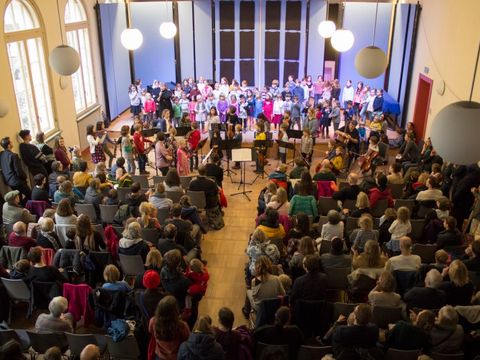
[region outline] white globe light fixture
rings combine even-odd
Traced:
[[[51,52],[49,56],[49,63],[52,68],[60,75],[67,76],[71,75],[77,71],[80,65],[80,59],[79,55],[77,51],[71,47],[66,45],[61,45],[54,48]]]
[[[336,30],[336,26],[334,22],[329,20],[326,20],[321,22],[318,26],[318,32],[322,38],[330,38],[334,34]]]
[[[357,54],[354,61],[355,67],[358,73],[362,76],[366,78],[371,79],[375,78],[381,75],[385,70],[387,66],[387,57],[383,50],[375,46],[369,46],[360,50]]]
[[[177,29],[176,25],[172,22],[165,22],[161,24],[159,28],[159,31],[162,37],[169,39],[173,38],[176,34],[177,33]]]
[[[143,36],[140,30],[139,30],[135,28],[127,28],[122,31],[120,39],[122,44],[126,49],[131,50],[136,50],[142,45],[143,41]]]
[[[8,113],[9,112],[9,108],[7,102],[5,100],[1,99],[0,100],[0,118],[1,118],[5,117]]]
[[[333,48],[338,51],[341,52],[345,52],[351,49],[354,43],[354,37],[353,33],[349,30],[341,29],[335,31],[331,38],[331,43]]]
[[[480,103],[471,101],[460,101],[451,104],[442,109],[436,116],[431,125],[430,137],[433,145],[438,154],[445,160],[457,164],[467,165],[477,163],[480,159],[480,141],[478,141],[478,135],[480,132]]]

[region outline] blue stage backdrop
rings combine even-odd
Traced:
[[[123,47],[120,41],[120,34],[126,27],[126,16],[124,4],[100,4],[99,7],[101,22],[101,32],[103,47],[103,57],[105,76],[105,91],[109,107],[109,115],[112,120],[129,107],[128,88],[130,84],[130,67],[128,50]]]

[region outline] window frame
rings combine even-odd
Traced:
[[[12,66],[11,59],[8,48],[9,44],[18,43],[23,49],[25,56],[22,61],[22,65],[26,65],[26,71],[28,75],[28,81],[30,88],[27,95],[32,95],[33,99],[32,104],[35,115],[35,119],[29,119],[29,125],[35,125],[33,131],[44,132],[47,137],[59,131],[54,104],[53,88],[48,63],[48,55],[46,47],[45,34],[43,20],[38,9],[36,8],[35,4],[28,0],[16,0],[23,4],[26,8],[33,21],[32,22],[35,27],[28,29],[8,31],[5,30],[5,19],[8,7],[12,5],[12,0],[8,0],[5,5],[3,16],[4,27],[3,34],[5,45],[5,50],[8,61],[10,77],[16,104],[19,123],[21,128],[23,128],[22,118],[17,96],[17,90],[15,87],[15,79],[12,73]],[[45,103],[51,113],[51,128],[46,130],[41,127],[41,123],[39,119],[39,108],[37,92],[32,74],[30,50],[28,44],[29,40],[39,41],[41,47],[39,55],[43,57],[43,70],[45,74],[45,82],[42,81],[42,86],[47,96]],[[28,110],[32,114],[32,108]]]
[[[65,3],[64,15],[65,25],[65,33],[66,43],[76,49],[79,54],[80,58],[87,58],[89,63],[87,66],[90,70],[91,74],[85,74],[85,67],[82,61],[81,62],[79,68],[75,74],[78,74],[78,79],[81,83],[79,87],[82,89],[82,103],[83,107],[79,110],[77,110],[75,96],[74,97],[76,115],[77,119],[82,118],[84,115],[89,113],[94,108],[98,107],[98,90],[96,86],[95,68],[94,67],[91,36],[90,38],[89,20],[85,5],[81,0],[77,0],[82,9],[81,12],[84,16],[83,20],[66,23],[66,12],[68,7],[68,3],[73,0],[67,0]],[[86,87],[87,83],[87,78],[90,78],[92,83],[88,85],[91,91],[93,91],[92,101],[89,105],[86,99],[88,99]],[[80,31],[84,31],[84,36],[88,41],[87,45],[90,49],[81,48],[80,43]],[[70,32],[75,37],[75,41],[78,45],[78,49],[68,42]],[[72,85],[74,80],[72,75]]]

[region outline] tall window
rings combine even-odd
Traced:
[[[96,103],[96,96],[90,43],[88,33],[88,23],[84,7],[79,0],[68,0],[66,5],[65,14],[65,25],[68,45],[76,49],[80,56],[81,60],[81,64],[78,70],[72,76],[72,80],[75,103],[77,115],[92,105]]]
[[[48,78],[47,75],[40,22],[34,9],[26,0],[12,0],[7,6],[4,17],[4,29],[6,44],[21,125],[22,129],[29,129],[35,132],[42,131],[48,133],[55,129]]]

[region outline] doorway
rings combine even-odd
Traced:
[[[416,100],[414,109],[413,120],[417,137],[417,141],[423,139],[425,134],[428,116],[432,90],[433,83],[432,79],[422,74],[419,74],[418,86],[417,89]]]

